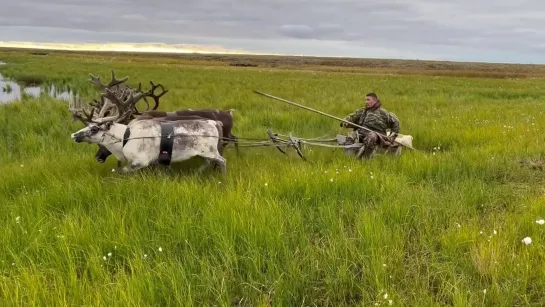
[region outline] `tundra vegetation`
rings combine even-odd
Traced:
[[[89,102],[100,91],[88,81],[90,72],[106,80],[113,68],[118,77],[128,76],[131,88],[155,80],[170,90],[161,99],[160,110],[195,109],[236,109],[232,133],[239,138],[267,138],[266,130],[303,137],[315,137],[347,132],[335,120],[253,94],[256,89],[341,117],[363,105],[365,92],[377,92],[384,106],[401,118],[401,134],[411,134],[416,151],[404,150],[400,157],[382,156],[359,162],[337,149],[303,147],[308,162],[300,159],[291,149],[286,157],[273,148],[240,148],[240,156],[231,145],[223,151],[229,169],[225,177],[214,170],[197,173],[191,162],[168,169],[157,167],[122,175],[112,171],[118,162],[112,157],[102,164],[95,161],[96,145],[76,144],[69,135],[83,128],[82,122],[73,121],[66,102],[45,96],[0,105],[0,246],[0,305],[197,306],[205,305],[282,306],[316,305],[320,306],[377,305],[438,306],[512,306],[545,304],[545,196],[543,162],[545,117],[542,67],[481,64],[458,69],[453,62],[430,72],[426,62],[411,62],[405,66],[361,67],[367,64],[317,66],[296,58],[283,64],[282,59],[257,57],[254,65],[229,65],[226,57],[190,59],[174,55],[137,55],[52,52],[40,57],[28,51],[4,50],[0,52],[0,73],[10,79],[69,85]]]

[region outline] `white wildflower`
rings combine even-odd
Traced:
[[[540,225],[544,225],[545,224],[545,220],[543,219],[539,219],[541,220],[536,220],[536,223]]]
[[[484,289],[483,292],[486,296],[487,289]]]
[[[383,297],[385,298],[383,299],[387,299],[388,298],[388,294],[386,292]]]
[[[158,250],[160,252],[164,251],[163,250],[162,247],[159,247]]]
[[[352,172],[352,169],[349,169],[349,172]]]
[[[497,231],[495,230],[493,230],[493,234],[496,235],[497,233]]]
[[[390,306],[391,304],[392,306],[393,302],[392,300],[388,300]]]
[[[103,260],[107,260],[107,257],[105,256],[103,256]]]
[[[115,171],[114,167],[111,171],[111,172],[115,172]]]
[[[268,183],[263,184],[266,186],[268,186]]]
[[[330,182],[333,182],[333,178],[332,179],[331,177]]]
[[[458,223],[456,223],[457,227],[460,228],[461,228],[461,225]]]
[[[20,223],[20,216],[17,216],[15,219],[16,223]]]
[[[524,243],[527,245],[528,245],[532,243],[532,239],[530,237],[526,237],[521,241]]]
[[[147,258],[149,256],[146,254],[144,254],[144,258]]]
[[[112,253],[110,251],[108,254],[108,257],[111,257],[112,255]]]

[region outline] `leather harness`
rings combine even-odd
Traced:
[[[174,140],[174,125],[171,123],[160,123],[161,127],[161,137],[159,153],[158,163],[166,166],[170,165]],[[130,134],[130,129],[131,128],[127,127],[124,134],[123,141],[123,148],[129,140]]]
[[[128,140],[130,136],[130,129],[131,128],[127,127],[124,134],[123,138],[123,142],[122,146],[124,147],[128,141]]]
[[[159,164],[166,166],[170,164],[172,154],[174,135],[174,124],[167,122],[160,123],[161,127],[161,139],[160,143]]]

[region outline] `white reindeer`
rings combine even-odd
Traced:
[[[118,160],[129,164],[119,169],[122,174],[137,170],[159,162],[161,135],[161,122],[154,120],[143,120],[132,122],[129,126],[121,123],[130,115],[135,104],[143,97],[151,93],[145,92],[134,95],[134,90],[129,90],[129,94],[117,95],[108,88],[103,95],[116,105],[119,111],[116,115],[101,118],[93,117],[93,111],[90,115],[83,111],[88,118],[83,118],[76,109],[70,108],[74,117],[85,123],[86,127],[70,135],[76,143],[84,142],[98,144],[107,148]],[[222,135],[222,122],[213,120],[200,119],[196,120],[182,120],[168,122],[173,125],[172,139],[173,143],[170,161],[172,163],[184,161],[196,156],[204,158],[206,162],[198,171],[201,171],[212,163],[217,164],[220,168],[222,174],[226,174],[226,160],[220,154],[217,148],[221,145]],[[130,136],[127,141],[123,139],[128,128],[130,131]]]

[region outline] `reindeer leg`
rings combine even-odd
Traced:
[[[211,166],[211,161],[209,159],[205,158],[204,159],[204,163],[197,169],[197,173],[201,173],[207,168]]]
[[[200,168],[204,168],[212,163],[213,163],[217,166],[219,166],[222,174],[225,175],[226,173],[226,159],[221,156],[217,150],[213,151],[199,155],[207,161],[205,166]]]
[[[222,175],[226,175],[226,159],[224,158],[220,155],[219,155],[215,157],[210,157],[209,160],[210,160],[214,163],[216,167],[219,167],[222,174]]]
[[[130,172],[134,172],[147,166],[147,165],[139,163],[130,163],[132,164],[122,167],[120,173],[125,174]]]
[[[239,150],[238,137],[234,136],[236,135],[230,134],[229,137],[230,141],[228,142],[233,142],[234,144],[237,155],[237,157],[240,153]],[[225,144],[225,147],[227,144],[229,143]]]

